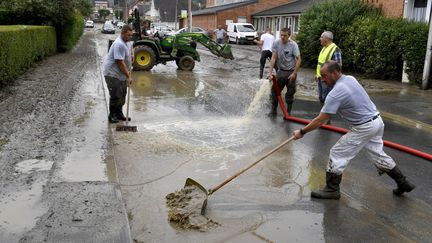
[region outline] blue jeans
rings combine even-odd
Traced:
[[[320,80],[318,81],[318,85],[319,99],[321,103],[324,103],[326,98],[326,97],[328,94],[332,89],[332,87],[328,87],[324,82],[325,81]]]

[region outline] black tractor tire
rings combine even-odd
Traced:
[[[134,51],[135,59],[133,63],[133,69],[139,71],[139,70],[148,71],[152,69],[156,62],[156,57],[155,53],[151,47],[147,46],[138,46],[134,48]]]
[[[184,56],[179,59],[178,64],[179,69],[187,71],[192,71],[195,65],[195,60],[190,56]]]

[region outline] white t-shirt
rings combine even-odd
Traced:
[[[351,124],[360,124],[370,119],[378,114],[376,107],[364,89],[353,76],[346,75],[342,75],[327,96],[324,105],[321,110],[322,113],[333,114],[339,113],[345,120]]]
[[[273,43],[275,39],[274,36],[268,33],[264,33],[266,34],[262,34],[260,40],[263,41],[262,51],[263,51],[267,50],[272,51]]]

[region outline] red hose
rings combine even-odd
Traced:
[[[414,149],[410,147],[398,144],[390,141],[384,140],[383,140],[386,147],[392,148],[414,155],[423,158],[427,160],[432,161],[432,154],[427,153]],[[320,128],[322,128],[339,133],[344,134],[348,132],[348,130],[346,129],[330,125],[321,125]],[[301,123],[306,125],[310,123],[310,121],[305,119],[298,118],[293,116],[286,116],[285,115],[284,120],[289,120],[294,122]]]

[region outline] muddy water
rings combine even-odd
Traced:
[[[219,225],[215,222],[202,214],[205,208],[207,201],[207,196],[205,192],[201,191],[198,187],[192,186],[188,186],[175,192],[171,193],[166,196],[167,202],[166,202],[169,209],[168,215],[169,221],[173,223],[177,227],[184,229],[195,229],[201,231],[205,231],[212,227]]]
[[[131,112],[132,124],[137,126],[139,132],[132,134],[114,133],[115,154],[122,159],[118,164],[119,177],[131,221],[131,229],[134,240],[148,242],[167,242],[171,240],[179,240],[185,242],[210,242],[249,238],[260,239],[261,237],[271,239],[267,231],[269,225],[284,229],[274,210],[298,203],[307,192],[306,186],[309,180],[309,172],[308,168],[312,150],[300,144],[291,143],[222,188],[209,199],[205,217],[200,214],[202,199],[178,189],[183,187],[186,178],[191,177],[197,180],[206,188],[212,188],[233,174],[249,165],[257,158],[270,150],[289,137],[291,128],[287,128],[282,120],[271,121],[266,115],[269,103],[270,85],[269,81],[250,77],[243,72],[227,72],[233,64],[215,63],[217,68],[210,73],[198,62],[194,72],[183,72],[176,69],[175,64],[169,63],[164,66],[157,66],[150,72],[134,72],[133,76]],[[304,222],[317,223],[316,228],[321,226],[317,218],[309,218]],[[295,156],[290,156],[298,149],[304,151]],[[184,228],[193,228],[206,231],[184,230]],[[198,204],[184,204],[192,200]],[[284,234],[278,236],[282,238],[293,233]]]

